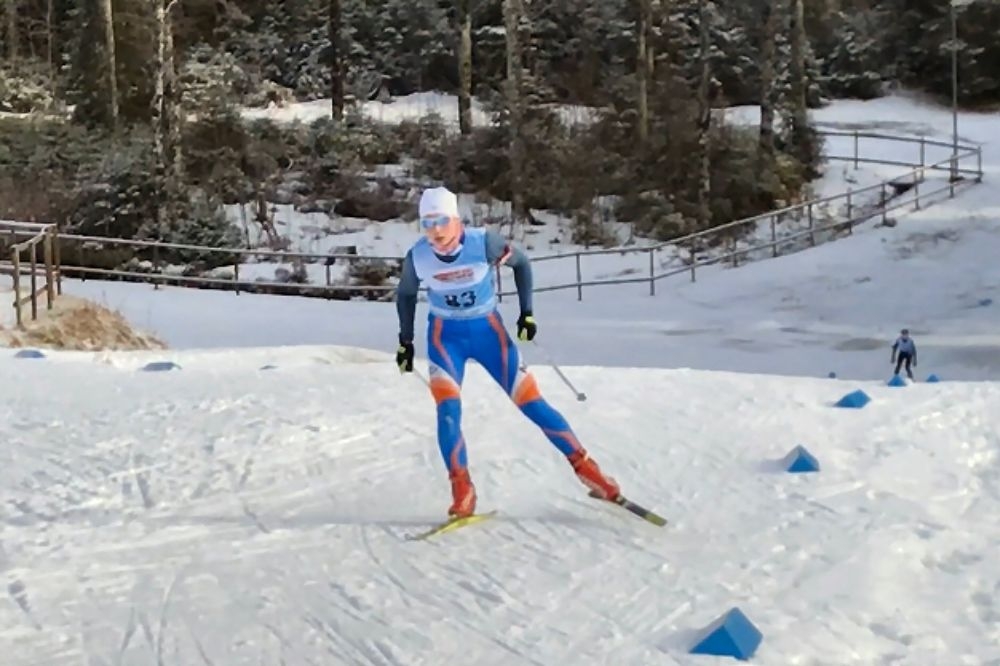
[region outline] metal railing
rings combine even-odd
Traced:
[[[647,283],[652,296],[659,280],[686,273],[694,281],[699,268],[720,264],[736,266],[760,258],[777,256],[804,249],[853,232],[854,226],[880,215],[884,223],[890,212],[909,207],[916,210],[933,203],[938,195],[953,197],[959,189],[983,180],[981,148],[962,144],[954,155],[952,143],[876,133],[821,131],[822,136],[853,138],[853,153],[848,155],[825,155],[827,161],[851,162],[856,169],[861,163],[906,167],[909,171],[876,184],[835,195],[810,200],[659,243],[640,247],[601,248],[532,257],[533,264],[574,262],[575,279],[552,284],[535,284],[536,293],[576,289],[578,301],[583,299],[583,287]],[[315,296],[342,300],[359,296],[371,299],[388,298],[395,287],[376,279],[371,283],[337,283],[331,267],[339,263],[348,265],[348,272],[360,262],[383,262],[391,267],[402,263],[402,257],[382,257],[341,253],[329,254],[286,252],[262,249],[224,248],[117,238],[62,234],[61,243],[70,245],[78,257],[116,247],[126,248],[131,257],[140,252],[147,256],[141,267],[117,268],[62,264],[57,274],[73,277],[123,280],[227,290]],[[251,268],[243,261],[251,256],[284,263],[325,264],[324,281],[319,284],[247,279],[239,274]],[[220,265],[214,276],[163,272],[160,254],[169,251],[187,251],[218,258],[209,263]],[[583,280],[583,259],[609,255],[636,256],[642,268],[630,267],[630,276]],[[861,151],[862,139],[912,144],[919,154],[912,162],[876,156],[866,157]],[[948,149],[944,159],[928,161],[929,149]],[[746,240],[752,231],[763,231],[766,237],[753,243]],[[956,174],[941,184],[927,179],[938,174]],[[497,284],[501,298],[516,293]],[[231,273],[223,277],[217,274],[223,267]],[[673,255],[663,261],[662,254]]]
[[[58,229],[56,225],[0,221],[0,246],[3,246],[5,259],[0,259],[0,273],[9,273],[12,278],[13,304],[18,328],[24,328],[24,307],[30,304],[30,316],[33,321],[38,319],[39,296],[45,293],[47,310],[53,309],[56,295],[62,293],[58,256]],[[29,288],[26,294],[22,291],[22,279],[27,272]],[[44,275],[44,283],[39,285],[39,270]],[[42,249],[42,256],[39,262],[39,245]],[[29,255],[25,261],[21,256],[25,254]]]
[[[654,295],[657,281],[689,272],[691,281],[696,281],[697,269],[727,263],[734,267],[755,259],[761,249],[770,258],[781,256],[783,249],[796,251],[820,244],[824,232],[830,237],[852,234],[854,227],[877,216],[885,223],[890,212],[909,207],[916,211],[934,202],[934,198],[945,193],[952,199],[959,189],[983,181],[981,147],[961,145],[957,154],[951,156],[952,144],[938,141],[861,132],[821,132],[826,136],[845,136],[854,138],[853,155],[828,155],[826,160],[908,167],[913,167],[899,176],[868,186],[778,209],[644,247],[597,249],[533,257],[533,264],[554,261],[575,261],[576,280],[534,288],[535,292],[577,290],[577,300],[583,299],[583,287],[648,283],[650,295]],[[646,272],[641,276],[583,280],[582,258],[603,255],[647,255],[643,262]],[[875,157],[865,158],[859,153],[859,142],[864,138],[911,143],[920,149],[917,163]],[[764,226],[769,239],[739,248],[740,238],[755,227]],[[657,269],[656,254],[671,251],[680,265]],[[927,172],[957,175],[942,185],[928,187]],[[778,236],[778,227],[792,220],[803,221],[805,228]],[[926,161],[928,148],[948,148],[949,156],[930,163]],[[706,246],[724,247],[715,256],[701,257]],[[875,203],[858,204],[863,195],[876,195]],[[843,213],[836,211],[830,216],[830,205],[843,201]],[[501,296],[515,295],[516,291],[500,288]]]

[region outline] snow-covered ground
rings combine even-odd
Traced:
[[[699,629],[737,605],[765,635],[753,663],[772,666],[850,664],[994,664],[1000,662],[1000,562],[1000,463],[995,416],[1000,384],[950,382],[892,389],[876,383],[676,370],[573,368],[570,374],[588,393],[588,403],[576,403],[549,369],[537,370],[543,391],[568,417],[583,442],[632,497],[660,510],[672,523],[662,530],[588,498],[560,456],[474,365],[466,379],[465,433],[482,509],[500,509],[498,519],[430,542],[404,540],[441,517],[449,501],[448,486],[434,441],[433,403],[420,381],[400,377],[386,354],[326,347],[177,353],[182,369],[163,374],[136,371],[150,354],[59,354],[42,361],[1,356],[0,404],[0,571],[9,594],[0,601],[0,645],[10,666],[98,664],[317,664],[343,666],[403,664],[722,664],[730,661],[687,655]],[[792,475],[776,469],[776,461],[800,443],[820,459],[819,475]],[[862,411],[836,409],[830,403],[859,386],[874,398]]]

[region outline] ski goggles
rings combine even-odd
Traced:
[[[447,226],[453,218],[446,215],[434,215],[420,218],[420,225],[422,229],[427,230],[437,227]]]

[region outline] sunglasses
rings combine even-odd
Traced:
[[[421,228],[428,230],[437,227],[441,227],[445,226],[453,219],[446,215],[438,215],[436,216],[421,217],[420,222]]]

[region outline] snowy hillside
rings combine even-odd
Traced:
[[[320,254],[354,249],[361,255],[399,257],[420,233],[413,221],[391,220],[380,222],[297,210],[293,205],[272,205],[275,228],[290,250]],[[839,100],[810,113],[818,129],[836,132],[874,132],[912,138],[923,137],[947,142],[952,138],[949,112],[901,94],[865,102]],[[436,93],[419,93],[384,102],[368,101],[360,109],[367,117],[386,123],[414,121],[433,113],[457,128],[457,101],[454,96]],[[857,190],[909,173],[910,167],[860,163],[857,169],[850,162],[832,161],[813,185],[813,197],[839,196],[849,189]],[[534,256],[570,253],[586,249],[572,242],[571,220],[549,211],[532,211],[545,226],[518,227],[514,239]],[[918,144],[863,137],[857,145],[860,156],[917,165],[922,158]],[[266,117],[279,122],[310,122],[329,113],[329,99],[264,109],[246,109],[243,114],[249,118]],[[585,278],[604,278],[648,270],[648,257],[639,253],[626,256],[588,258],[583,267]],[[462,195],[459,202],[464,218],[474,225],[495,224],[509,217],[509,202],[492,199],[483,201],[472,195]],[[997,124],[996,114],[962,113],[960,143],[990,144]],[[263,232],[252,222],[253,210],[229,205],[228,216],[253,245],[264,245]],[[277,271],[290,271],[293,265],[267,258],[241,267],[241,276],[273,280]],[[735,107],[716,111],[719,123],[755,126],[759,121],[759,107]],[[621,244],[636,247],[652,245],[651,241],[634,237],[629,222],[610,219],[605,227]],[[825,137],[825,154],[842,157],[854,155],[855,145],[852,135]],[[383,165],[377,172],[411,184],[414,201],[419,194],[420,183],[408,178],[405,165]],[[688,250],[668,247],[656,253],[657,265],[663,270],[677,266]],[[932,164],[948,158],[951,148],[931,145],[923,148],[924,163]],[[586,108],[566,107],[559,110],[566,122],[583,123],[593,114]],[[312,284],[324,284],[328,268],[320,262],[303,266]],[[803,229],[806,221],[785,220],[778,227],[779,238]],[[836,213],[844,215],[844,200],[816,209],[819,218]],[[852,203],[857,208],[878,200],[878,190],[858,194]],[[760,225],[758,241],[770,240],[770,224],[766,220]],[[553,274],[546,284],[566,283],[567,263],[558,276]],[[342,277],[347,265],[330,267],[331,280]],[[946,172],[927,172],[926,177],[933,182],[943,182]],[[222,267],[215,272],[219,277],[232,275],[232,267]],[[490,118],[477,110],[476,122],[487,123]]]
[[[39,361],[0,355],[0,393],[0,569],[9,594],[0,603],[0,641],[8,666],[256,664],[386,665],[391,664],[721,664],[733,661],[687,654],[699,631],[731,607],[739,607],[765,636],[752,662],[764,666],[852,664],[988,664],[1000,662],[1000,568],[994,554],[1000,543],[1000,466],[994,412],[1000,396],[998,384],[939,383],[897,388],[824,379],[788,379],[696,371],[571,369],[590,401],[577,404],[550,370],[537,370],[543,391],[568,417],[584,443],[630,495],[664,513],[672,523],[662,530],[588,498],[561,458],[475,366],[467,379],[466,437],[483,510],[500,509],[497,519],[422,543],[404,539],[441,517],[450,498],[434,439],[433,402],[417,379],[400,377],[384,354],[328,348],[177,353],[181,371],[140,373],[150,354],[58,354]],[[820,461],[819,474],[787,474],[776,462],[800,443]],[[841,395],[860,387],[874,399],[861,411],[831,407]]]

